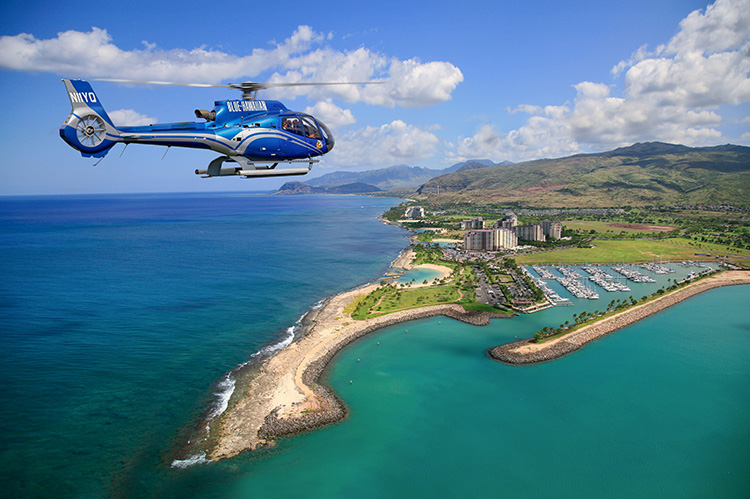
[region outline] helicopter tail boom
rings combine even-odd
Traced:
[[[112,122],[88,81],[63,79],[72,107],[71,113],[60,128],[60,136],[71,146],[81,152],[83,157],[103,157],[120,139],[120,133]]]

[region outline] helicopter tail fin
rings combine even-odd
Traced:
[[[115,126],[101,104],[97,96],[88,82],[83,80],[77,80],[63,79],[72,107],[71,113],[60,128],[60,136],[70,145],[81,152],[84,157],[103,157],[118,141],[120,133]]]
[[[99,100],[88,81],[82,80],[77,80],[63,79],[70,100],[73,108],[73,112],[79,113],[82,112],[89,114],[89,111],[93,112],[98,115],[114,128],[114,125]]]

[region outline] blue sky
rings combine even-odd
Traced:
[[[626,2],[577,1],[479,2],[334,2],[129,2],[85,5],[55,2],[5,3],[0,9],[0,93],[7,127],[0,138],[3,153],[0,195],[275,189],[284,179],[199,179],[192,172],[209,164],[216,152],[170,149],[147,146],[115,147],[98,167],[65,144],[56,131],[71,109],[60,77],[105,77],[204,82],[352,80],[387,79],[389,84],[366,87],[266,91],[262,97],[280,99],[291,109],[310,112],[328,124],[337,139],[336,148],[314,167],[312,176],[343,169],[359,170],[405,164],[441,169],[470,158],[519,161],[607,150],[636,142],[658,140],[689,145],[750,144],[750,0]],[[214,100],[238,97],[231,90],[126,85],[94,81],[96,93],[118,125],[194,120],[194,108],[212,109]]]

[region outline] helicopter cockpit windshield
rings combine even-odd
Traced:
[[[293,133],[310,139],[319,140],[325,140],[327,147],[326,151],[330,151],[333,147],[334,143],[333,137],[329,129],[323,123],[308,115],[295,115],[291,116],[286,116],[282,117],[282,130]]]

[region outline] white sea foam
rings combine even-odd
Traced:
[[[205,420],[205,435],[202,439],[206,440],[210,433],[210,423],[226,411],[230,400],[236,388],[236,380],[232,373],[235,373],[253,362],[255,358],[260,356],[265,357],[270,356],[276,352],[283,349],[292,343],[295,337],[295,331],[301,327],[301,323],[307,314],[306,312],[298,321],[294,326],[287,328],[283,337],[276,343],[267,346],[254,353],[248,361],[238,366],[229,373],[224,376],[216,385],[217,390],[214,392],[215,400],[212,405],[212,408]],[[186,468],[193,465],[211,462],[211,460],[206,458],[205,451],[191,456],[183,460],[174,460],[172,464],[173,468]],[[313,307],[313,309],[321,308],[326,300],[322,300]]]
[[[183,460],[175,459],[171,464],[171,468],[179,468],[183,469],[192,466],[200,464],[207,464],[213,461],[207,458],[205,452],[202,453],[190,456]]]
[[[291,344],[294,339],[295,335],[294,333],[296,328],[296,324],[295,326],[289,327],[286,331],[286,335],[277,343],[268,346],[263,348],[257,352],[251,355],[251,357],[264,356],[268,356],[282,349]]]
[[[214,407],[210,414],[208,415],[207,422],[209,422],[219,416],[227,409],[229,401],[235,389],[236,381],[234,377],[230,374],[227,374],[217,385],[218,391],[213,393],[217,398],[215,402]]]

